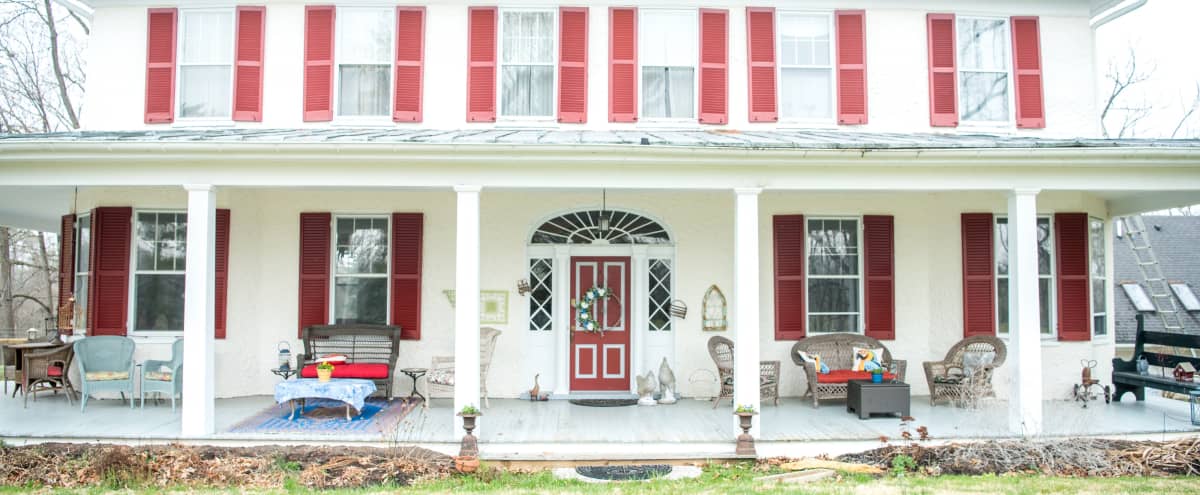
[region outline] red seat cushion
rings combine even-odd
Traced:
[[[388,364],[374,363],[353,363],[351,364],[336,364],[333,369],[332,378],[388,379],[390,372]],[[317,378],[316,364],[310,364],[301,369],[301,378]]]
[[[53,377],[59,377],[63,376],[63,369],[59,366],[48,366],[47,375]]]
[[[864,371],[842,370],[832,370],[826,374],[818,374],[817,379],[818,383],[845,383],[851,380],[871,380],[871,373]],[[884,380],[891,380],[895,378],[894,374],[884,372]]]

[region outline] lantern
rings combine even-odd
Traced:
[[[286,341],[280,341],[277,346],[278,356],[278,367],[282,370],[286,370],[291,368],[291,355],[290,344]]]
[[[37,328],[32,327],[26,330],[27,336],[27,340],[31,342],[38,340],[40,332]]]

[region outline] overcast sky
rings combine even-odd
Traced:
[[[1200,41],[1200,0],[1150,0],[1143,7],[1119,19],[1098,28],[1096,36],[1098,69],[1101,73],[1099,87],[1100,97],[1106,99],[1111,90],[1111,82],[1103,78],[1110,61],[1116,59],[1120,64],[1127,57],[1130,45],[1136,51],[1139,66],[1155,69],[1151,79],[1139,85],[1128,102],[1146,102],[1153,106],[1153,112],[1137,129],[1136,137],[1169,137],[1173,129],[1195,96],[1197,82],[1200,82]],[[1200,109],[1177,136],[1200,138]]]

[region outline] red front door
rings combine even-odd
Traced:
[[[629,365],[630,355],[630,288],[629,279],[630,257],[572,257],[571,262],[571,299],[580,300],[583,294],[592,287],[606,287],[612,291],[613,296],[601,302],[595,310],[595,319],[603,329],[603,335],[599,332],[587,332],[578,328],[576,309],[571,309],[570,384],[572,391],[617,391],[630,389]]]

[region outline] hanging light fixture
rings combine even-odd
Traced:
[[[610,220],[609,215],[606,209],[606,189],[602,189],[602,206],[600,214],[599,223],[600,232],[602,238],[607,238],[610,227]]]

